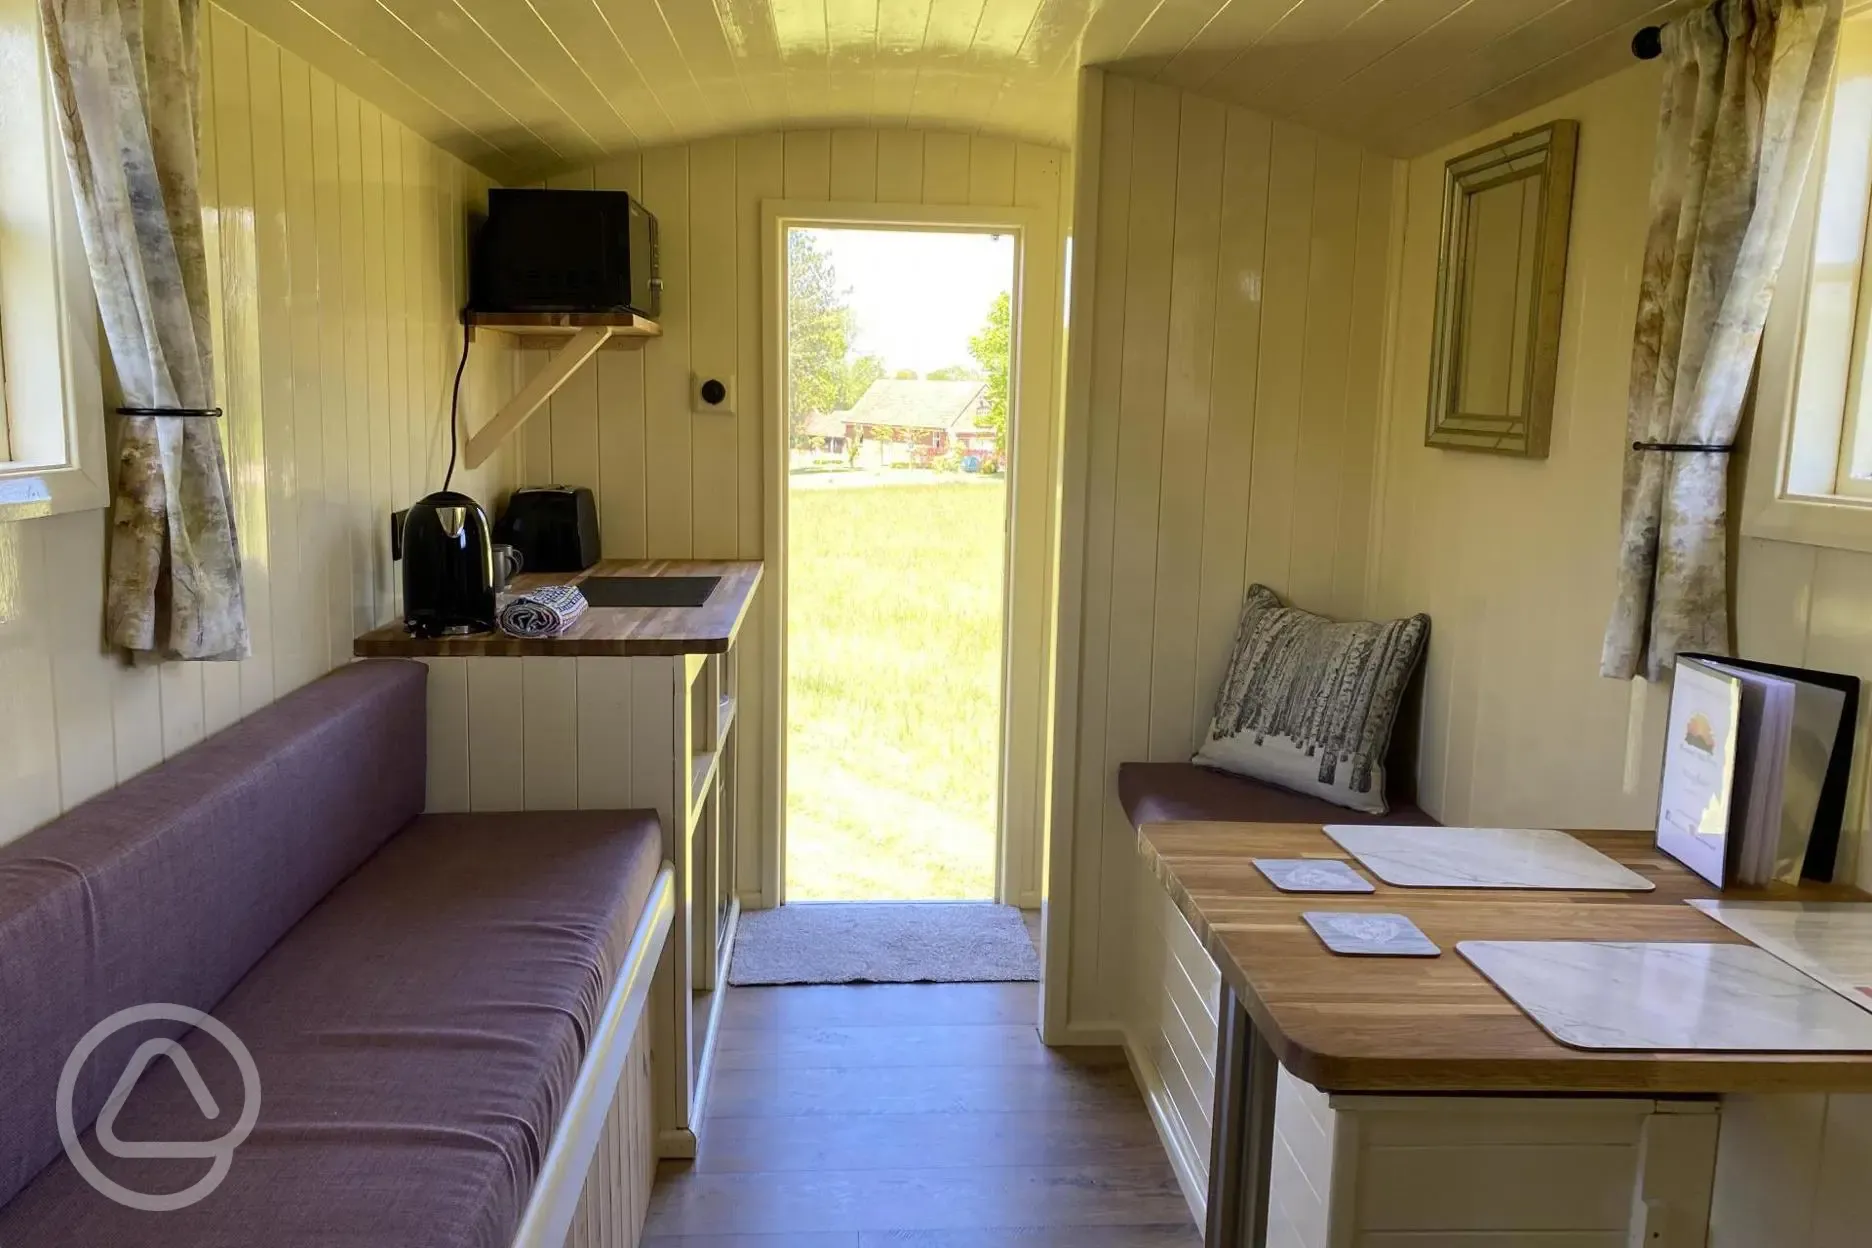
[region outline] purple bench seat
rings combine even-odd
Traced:
[[[504,1248],[512,1239],[661,862],[661,833],[653,811],[422,815],[424,669],[417,663],[354,664],[0,851],[0,1152],[0,1202],[0,1243],[296,1248],[314,1245]],[[154,1000],[208,1009],[251,1050],[262,1086],[259,1118],[220,1186],[196,1205],[163,1214],[125,1208],[94,1190],[62,1153],[52,1113],[57,1072],[83,1032],[117,1009]],[[224,1112],[205,1120],[173,1062],[152,1061],[118,1115],[115,1135],[125,1141],[218,1140],[243,1102],[239,1071],[214,1039],[195,1031],[182,1044]],[[207,1172],[206,1160],[109,1157],[86,1128],[85,1151],[110,1178],[139,1193],[178,1192]],[[147,1027],[126,1032],[88,1063],[74,1115],[88,1129]]]
[[[1254,822],[1265,823],[1434,825],[1437,821],[1409,803],[1395,803],[1383,817],[1360,812],[1246,778],[1186,763],[1122,763],[1119,770],[1119,798],[1134,829],[1156,822]]]

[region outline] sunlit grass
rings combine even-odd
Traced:
[[[788,732],[787,895],[792,900],[985,899],[993,895],[1005,486],[997,480],[948,484],[837,486],[795,489],[790,493],[788,543]]]

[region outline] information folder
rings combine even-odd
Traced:
[[[1657,824],[1657,845],[1717,887],[1832,879],[1850,771],[1859,694],[1857,677],[1718,656],[1685,654],[1677,658],[1666,737]]]

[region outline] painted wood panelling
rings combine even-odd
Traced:
[[[1703,1244],[1718,1121],[1710,1103],[1663,1103],[1641,1099],[1368,1097],[1333,1097],[1280,1070],[1276,1087],[1266,1239],[1268,1248],[1376,1248],[1464,1244],[1550,1248],[1619,1248],[1634,1243]],[[1633,1222],[1651,1201],[1655,1240]],[[1748,1242],[1765,1245],[1782,1241],[1766,1236]]]
[[[935,129],[1063,146],[1070,136],[1072,96],[1080,40],[1095,6],[1087,0],[978,0],[963,4],[866,0],[806,3],[760,0],[713,5],[692,0],[246,0],[228,0],[234,11],[451,152],[507,183],[563,170],[593,167],[615,154],[713,137],[802,128]]]
[[[1647,827],[1654,812],[1665,690],[1648,691],[1639,773],[1631,793],[1624,790],[1628,687],[1597,678],[1597,657],[1614,583],[1626,377],[1646,214],[1657,76],[1642,66],[1410,164],[1379,523],[1374,531],[1373,611],[1382,615],[1425,610],[1434,617],[1418,780],[1425,807],[1447,820],[1547,822],[1580,827]],[[1596,139],[1577,178],[1551,457],[1538,463],[1427,449],[1422,444],[1444,158],[1461,148],[1556,117],[1575,117]],[[1872,675],[1872,628],[1865,623],[1872,558],[1851,552],[1741,539],[1736,600],[1738,638],[1744,654]],[[1847,873],[1872,884],[1872,863],[1860,847],[1866,820],[1865,728],[1851,803]],[[1566,735],[1567,749],[1551,748],[1557,731]]]
[[[1425,610],[1433,619],[1418,772],[1419,801],[1444,820],[1643,828],[1654,816],[1656,763],[1647,742],[1647,781],[1623,792],[1628,687],[1597,677],[1600,642],[1614,587],[1627,370],[1644,234],[1657,78],[1641,66],[1506,126],[1515,129],[1554,117],[1575,117],[1590,140],[1577,178],[1550,457],[1542,462],[1430,449],[1423,445],[1444,159],[1493,135],[1481,134],[1409,165],[1380,520],[1374,534],[1373,612],[1385,616]],[[1663,695],[1653,692],[1647,723],[1661,734]]]
[[[1657,22],[1683,6],[1668,0],[1606,0],[1588,5],[1561,0],[1416,0],[1410,4],[1345,0],[1196,0],[1192,3],[1109,5],[1091,23],[1081,57],[1088,64],[1111,62],[1126,72],[1296,120],[1325,131],[1349,136],[1383,152],[1415,154],[1622,69],[1629,63],[1629,38],[1643,25]]]
[[[1221,976],[1218,969],[1159,883],[1148,872],[1136,875],[1134,989],[1128,996],[1123,1021],[1124,1041],[1140,1087],[1192,1213],[1201,1224],[1207,1189],[1215,1087],[1214,1066]]]
[[[1706,1102],[1661,1102],[1638,1099],[1331,1097],[1282,1072],[1277,1101],[1269,1248],[1396,1248],[1408,1244],[1564,1245],[1568,1248],[1610,1248],[1639,1243],[1703,1245],[1717,1131],[1715,1107]]]
[[[1087,71],[1080,235],[1073,276],[1079,339],[1069,384],[1066,463],[1084,465],[1083,494],[1068,492],[1061,578],[1071,597],[1061,608],[1061,711],[1056,727],[1053,885],[1071,896],[1067,910],[1049,913],[1049,947],[1068,950],[1050,961],[1046,1021],[1053,1040],[1103,1040],[1121,1029],[1143,1071],[1172,1152],[1206,1153],[1215,1028],[1215,968],[1138,860],[1134,834],[1117,800],[1115,775],[1123,760],[1187,760],[1205,731],[1246,585],[1260,580],[1317,612],[1355,616],[1362,606],[1395,162],[1333,138],[1170,87]]]
[[[1061,200],[1069,188],[1063,152],[1028,143],[908,130],[810,130],[715,139],[621,155],[591,169],[552,178],[552,187],[622,189],[637,194],[660,221],[663,287],[662,337],[634,350],[600,352],[596,366],[578,373],[516,437],[521,481],[587,485],[597,494],[604,555],[611,558],[761,558],[766,550],[762,306],[760,226],[762,201],[869,203],[945,202],[1028,207],[1040,216],[1033,240],[1042,287],[1057,288],[1063,245]],[[1053,324],[1024,326],[1019,367],[1042,380],[1030,410],[1019,414],[1013,451],[1022,480],[1022,513],[1011,516],[1008,681],[1010,773],[1006,802],[1010,844],[1018,848],[1008,872],[1009,895],[1037,905],[1044,809],[1045,697],[1050,655],[1060,362]],[[764,612],[756,607],[739,641],[741,704],[740,810],[766,811],[761,770],[763,665],[775,661]],[[749,904],[757,904],[774,832],[744,819],[737,885]],[[691,412],[691,378],[698,376],[731,378],[737,400],[734,414]],[[544,366],[546,351],[525,350],[522,375]]]
[[[1276,1085],[1266,1238],[1267,1248],[1402,1248],[1406,1245],[1474,1244],[1614,1248],[1637,1243],[1704,1244],[1715,1170],[1718,1118],[1712,1102],[1659,1102],[1640,1098],[1388,1097],[1332,1096],[1281,1070]],[[1204,1215],[1207,1154],[1188,1175],[1173,1144],[1171,1154],[1199,1225]],[[1649,1202],[1656,1238],[1647,1240],[1634,1220]],[[1784,1241],[1766,1233],[1737,1243],[1778,1244]],[[1155,1069],[1139,1063],[1148,1098]],[[1786,1178],[1790,1167],[1778,1161],[1772,1171]]]
[[[1627,373],[1647,209],[1658,82],[1653,67],[1638,67],[1410,163],[1378,526],[1374,530],[1372,610],[1378,615],[1425,609],[1434,617],[1417,781],[1423,805],[1446,822],[1647,828],[1653,818],[1666,693],[1649,690],[1635,785],[1624,791],[1628,687],[1596,676],[1602,632],[1613,593]],[[1443,161],[1458,151],[1557,117],[1579,119],[1583,138],[1576,186],[1551,457],[1531,464],[1422,446]],[[1864,1097],[1733,1098],[1724,1108],[1711,1248],[1839,1248],[1863,1242],[1870,1209],[1862,1177],[1872,1165],[1872,1103]],[[1742,538],[1735,605],[1742,654],[1872,676],[1872,555]],[[1872,856],[1865,848],[1871,719],[1860,725],[1860,756],[1849,801],[1845,872],[1862,886],[1872,885]]]
[[[1076,68],[1115,62],[1130,74],[1259,110],[1392,153],[1415,154],[1621,69],[1633,31],[1681,6],[1666,0],[1137,0],[581,0],[227,0],[237,13],[442,147],[505,181],[593,164],[617,151],[767,129],[846,126],[951,130],[1063,145],[1071,138]]]
[[[20,834],[349,660],[352,636],[396,616],[399,606],[388,541],[390,511],[440,484],[447,457],[448,388],[460,343],[457,310],[465,299],[464,219],[484,198],[487,180],[226,13],[214,9],[204,35],[203,181],[217,382],[242,545],[254,656],[244,662],[127,665],[101,645],[108,516],[102,511],[0,524],[0,682],[8,708],[0,720],[0,842]],[[463,384],[464,406],[479,419],[511,390],[512,360],[499,350],[478,353]],[[506,453],[456,483],[491,504],[515,457]]]
[[[684,786],[690,759],[675,756],[682,727],[671,717],[683,704],[676,691],[684,673],[680,659],[661,657],[529,657],[443,657],[422,659],[429,669],[428,810],[434,813],[468,811],[655,809],[666,830],[685,822]]]
[[[564,1248],[636,1248],[641,1242],[657,1165],[651,1060],[652,1018],[647,1009],[639,1024],[588,1172]]]

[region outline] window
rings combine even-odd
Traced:
[[[1825,166],[1818,184],[1819,203],[1811,284],[1828,306],[1818,319],[1809,314],[1810,324],[1831,324],[1823,343],[1830,357],[1847,363],[1842,377],[1832,377],[1819,360],[1813,361],[1817,377],[1825,377],[1829,390],[1844,386],[1841,426],[1833,457],[1831,493],[1844,497],[1872,500],[1872,355],[1868,354],[1868,331],[1872,326],[1872,265],[1865,262],[1872,239],[1872,72],[1864,69],[1865,45],[1872,42],[1872,29],[1865,20],[1849,23],[1862,58],[1848,74],[1843,40],[1841,78],[1838,82],[1824,152]],[[1830,428],[1810,436],[1831,437]]]
[[[64,163],[34,0],[0,0],[0,521],[104,507],[109,499],[97,316]]]
[[[1872,16],[1844,22],[1834,92],[1764,333],[1743,515],[1743,532],[1751,536],[1872,551],[1872,263],[1872,103]]]
[[[1797,388],[1797,441],[1793,447],[1798,493],[1872,499],[1872,386],[1868,386],[1866,339],[1872,320],[1872,267],[1865,263],[1872,222],[1872,23],[1859,20],[1845,24],[1834,96],[1808,196],[1816,200],[1811,227],[1811,254],[1803,268],[1808,290],[1800,382]]]

